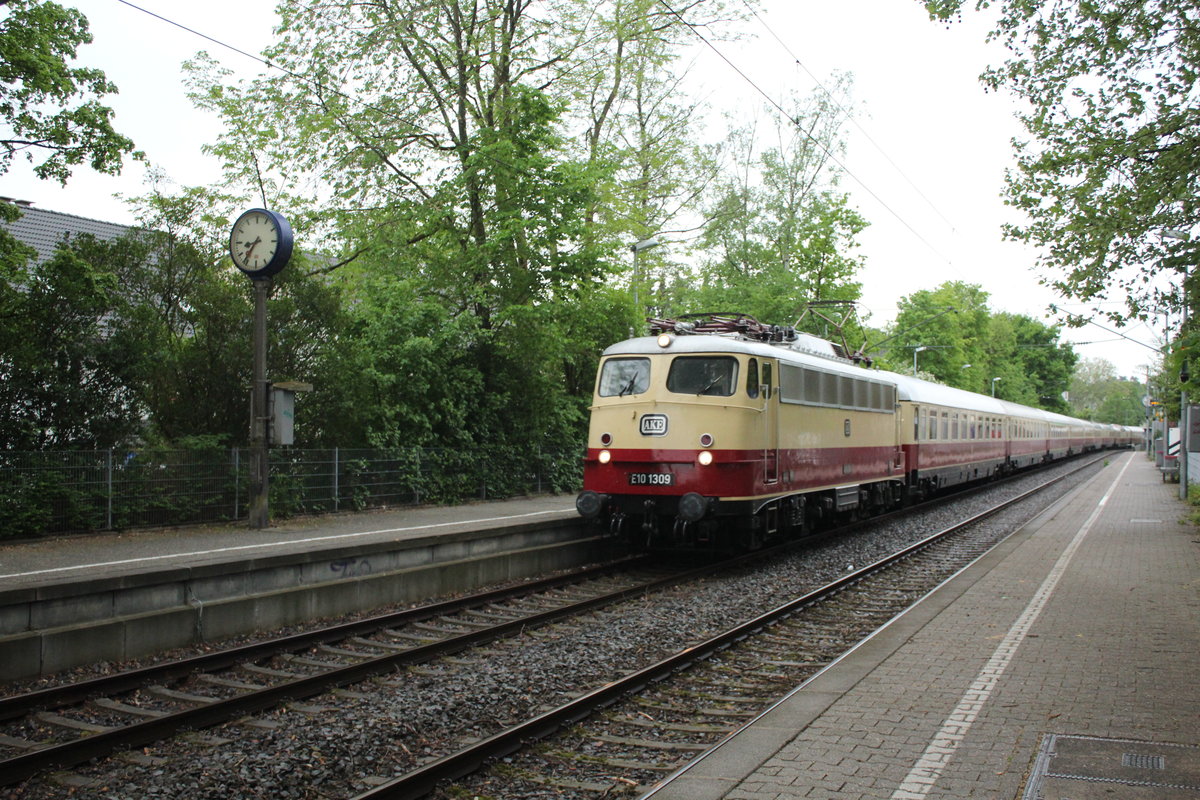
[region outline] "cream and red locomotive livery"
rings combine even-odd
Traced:
[[[1090,450],[1131,444],[1140,430],[1088,422],[884,371],[864,369],[842,355],[832,343],[789,329],[768,326],[742,316],[713,318],[704,324],[655,320],[655,334],[615,344],[603,353],[594,395],[578,512],[628,536],[637,546],[724,549],[755,547],[773,538],[800,534],[829,520],[876,513],[951,485],[970,482]]]

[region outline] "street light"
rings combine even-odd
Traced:
[[[995,395],[995,390],[996,392],[995,386],[996,382],[1001,380],[1001,377],[993,377],[991,380],[991,395],[994,399]]]
[[[1179,480],[1179,498],[1186,500],[1189,477],[1188,472],[1188,430],[1190,423],[1187,396],[1185,385],[1189,379],[1187,359],[1185,355],[1181,364],[1180,379],[1180,409],[1178,426],[1179,434],[1179,454],[1177,459]],[[1188,320],[1187,280],[1189,276],[1186,268],[1181,282],[1182,306],[1182,314],[1178,340],[1183,341]],[[1162,234],[1163,238],[1183,242],[1190,242],[1190,233],[1177,229],[1165,229]],[[1167,433],[1164,440],[1170,440]]]
[[[917,354],[929,348],[926,346],[918,346],[914,348],[913,357],[913,376],[916,377],[917,373]]]
[[[657,235],[655,235],[639,241],[630,246],[633,254],[634,265],[633,288],[633,297],[636,311],[641,315],[639,298],[640,278],[639,253],[645,250],[651,249],[662,244]]]

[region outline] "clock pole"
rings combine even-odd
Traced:
[[[289,223],[281,214],[265,209],[250,209],[237,218],[230,234],[230,255],[235,265],[251,279],[254,288],[253,367],[251,398],[251,455],[249,525],[254,528],[266,528],[269,524],[269,448],[272,419],[271,386],[266,377],[267,343],[267,300],[273,277],[287,265],[293,249],[293,234]]]
[[[267,341],[267,299],[272,283],[271,277],[253,279],[254,295],[253,363],[251,423],[251,458],[249,524],[251,528],[261,529],[269,526],[269,467],[268,434],[271,423],[270,404],[270,385],[266,377]]]

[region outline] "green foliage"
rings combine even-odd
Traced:
[[[124,157],[133,151],[133,143],[111,127],[112,110],[99,102],[99,98],[117,91],[101,70],[70,66],[79,45],[92,41],[86,18],[77,10],[42,0],[8,0],[0,27],[0,175],[8,171],[19,154],[24,154],[40,178],[56,180],[65,184],[74,167],[86,161],[93,170],[105,173],[119,173]]]
[[[837,188],[838,174],[829,157],[844,148],[836,104],[823,93],[806,100],[793,99],[793,118],[783,121],[776,133],[781,145],[758,153],[754,128],[737,129],[728,138],[735,176],[721,181],[710,204],[709,217],[700,244],[705,259],[697,284],[677,287],[673,305],[696,310],[742,311],[765,321],[788,325],[801,318],[809,301],[854,300],[860,296],[862,286],[853,280],[862,262],[851,255],[854,237],[868,225]],[[841,79],[836,88],[842,93],[848,92],[849,80]]]
[[[1018,167],[1008,178],[1008,201],[1027,215],[1030,222],[1009,227],[1010,236],[1042,247],[1045,281],[1066,295],[1090,302],[1119,299],[1126,307],[1106,313],[1115,321],[1142,319],[1183,307],[1183,277],[1196,269],[1197,250],[1164,236],[1169,231],[1192,232],[1200,221],[1200,99],[1194,89],[1200,62],[1200,29],[1195,25],[1195,4],[1154,0],[1133,3],[1122,0],[999,0],[978,0],[976,7],[993,7],[999,11],[992,38],[1006,45],[1012,57],[982,76],[988,88],[1011,91],[1029,109],[1020,116],[1030,138],[1018,145]],[[949,19],[960,12],[964,0],[924,0],[934,18]]]
[[[1122,425],[1141,425],[1146,417],[1144,398],[1147,393],[1147,387],[1135,380],[1118,377],[1112,364],[1102,359],[1084,359],[1077,365],[1070,384],[1070,412],[1073,416]]]
[[[1200,526],[1200,485],[1192,483],[1188,486],[1187,493],[1187,501],[1189,508],[1189,512],[1186,517],[1186,521],[1194,526]]]
[[[4,469],[0,470],[0,516],[5,522],[0,528],[0,539],[19,539],[37,537],[51,531],[97,530],[104,527],[105,500],[99,483],[83,483],[76,479],[77,470],[49,453],[39,464],[20,470],[9,456]]]
[[[902,299],[887,349],[878,360],[879,365],[903,373],[912,373],[914,352],[920,372],[933,379],[955,387],[983,394],[991,394],[994,387],[996,397],[1031,406],[1064,412],[1068,409],[1064,397],[1077,357],[1071,348],[1058,340],[1059,329],[1022,315],[995,313],[988,308],[988,295],[977,285],[947,281],[935,290],[922,290]]]
[[[30,450],[57,447],[101,447],[136,436],[144,410],[131,386],[135,353],[107,332],[108,318],[121,306],[115,274],[92,264],[72,249],[61,249],[49,260],[39,265],[25,259],[33,254],[14,247],[0,283],[4,313],[0,318],[0,376],[0,448]],[[82,247],[91,243],[87,237],[81,237]]]

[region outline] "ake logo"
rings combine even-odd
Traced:
[[[668,419],[666,415],[662,414],[646,414],[641,417],[640,422],[640,433],[645,436],[666,436],[668,429]]]

